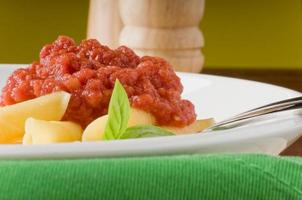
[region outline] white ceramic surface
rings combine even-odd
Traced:
[[[26,159],[35,158],[100,157],[154,155],[194,153],[237,153],[239,152],[277,154],[281,151],[288,145],[302,135],[302,117],[298,115],[288,114],[278,120],[267,120],[263,123],[256,124],[246,127],[230,130],[218,131],[214,133],[196,134],[177,136],[142,139],[137,139],[101,142],[73,143],[42,145],[0,145],[0,159],[7,158],[11,159],[18,158]],[[233,115],[265,104],[284,99],[301,95],[299,92],[280,87],[262,83],[230,78],[215,76],[184,73],[179,73],[184,87],[183,97],[192,101],[195,105],[198,118],[204,118],[213,117],[218,121],[222,120]],[[6,79],[16,65],[0,65],[0,87],[2,88]]]

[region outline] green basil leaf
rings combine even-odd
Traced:
[[[120,138],[120,136],[124,133],[127,128],[130,112],[130,106],[127,94],[125,90],[121,84],[118,79],[115,82],[115,84],[112,95],[110,101],[108,111],[108,120],[105,128],[104,139],[105,140],[112,140]]]
[[[143,126],[136,126],[130,127],[121,135],[121,139],[140,138],[154,137],[161,136],[169,136],[174,135],[174,134],[164,129],[151,125],[145,125]]]

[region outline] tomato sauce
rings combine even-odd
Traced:
[[[78,46],[71,37],[61,36],[51,44],[43,47],[40,53],[40,62],[34,62],[28,67],[18,69],[11,75],[2,91],[0,105],[4,106],[14,104],[57,91],[63,90],[72,94],[64,119],[76,122],[85,127],[92,121],[100,116],[107,114],[109,103],[115,80],[119,79],[127,92],[131,106],[148,112],[153,114],[157,120],[158,125],[166,125],[182,127],[190,124],[195,121],[196,116],[193,104],[187,100],[181,99],[181,94],[183,90],[182,84],[169,63],[162,58],[149,56],[139,57],[129,48],[122,46],[114,50],[102,45],[95,39],[83,40]]]

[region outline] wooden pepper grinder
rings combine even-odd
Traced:
[[[205,0],[119,0],[119,4],[120,16],[124,25],[119,38],[120,45],[125,45],[133,49],[138,55],[151,55],[163,57],[171,63],[177,71],[196,72],[200,72],[204,63],[204,58],[201,49],[204,45],[204,41],[202,33],[199,29],[198,25],[203,15]]]
[[[93,38],[98,39],[101,43],[106,45],[112,48],[117,48],[119,45],[119,38],[120,32],[123,26],[120,18],[119,9],[119,0],[90,0],[88,21],[87,34],[87,38]]]

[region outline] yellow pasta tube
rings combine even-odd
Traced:
[[[191,124],[187,126],[180,128],[179,127],[165,126],[161,127],[177,135],[183,134],[198,133],[214,124],[214,119],[212,118],[208,118],[210,119],[205,119],[197,120]]]
[[[25,134],[23,138],[23,144],[43,144],[58,143],[69,142],[80,141],[81,139],[83,130],[82,130],[81,126],[73,122],[61,121],[49,121],[39,120],[31,118],[30,118],[26,120],[25,129]]]
[[[102,140],[105,129],[106,124],[108,119],[108,115],[107,115],[100,117],[89,124],[84,131],[82,138],[82,141],[98,141]],[[162,126],[161,128],[165,129],[177,135],[181,134],[185,134],[194,133],[200,132],[206,128],[214,124],[214,120],[211,118],[207,119],[197,120],[195,122],[190,125],[187,126],[182,128],[169,126]],[[140,125],[156,125],[156,121],[153,115],[144,111],[138,109],[132,108],[130,110],[130,115],[128,123],[128,127],[130,127]]]
[[[82,139],[82,141],[95,141],[102,140],[105,129],[106,123],[107,123],[108,115],[107,115],[100,117],[89,124],[84,131]],[[138,109],[132,108],[130,110],[130,114],[128,123],[128,127],[139,125],[151,125],[155,123],[155,119],[153,115],[144,111]]]
[[[23,137],[24,133],[24,128],[25,122],[27,118],[32,117],[39,119],[46,120],[60,120],[63,116],[66,110],[70,98],[70,94],[65,92],[57,92],[30,100],[9,106],[1,107],[0,110],[0,143],[15,143],[15,141],[21,141]]]

